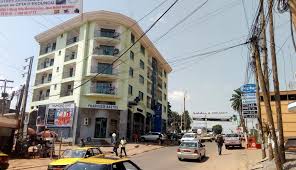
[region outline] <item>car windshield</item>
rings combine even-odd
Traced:
[[[102,164],[97,164],[81,163],[77,163],[73,164],[74,165],[68,167],[68,168],[65,169],[67,170],[111,170],[111,166],[110,165]]]
[[[195,142],[185,142],[180,144],[180,148],[190,148],[197,147],[197,143]]]
[[[239,137],[238,134],[227,134],[226,137]]]
[[[186,134],[182,137],[185,138],[194,138],[195,135],[193,134]]]
[[[62,157],[65,158],[80,158],[84,157],[84,156],[86,152],[85,150],[65,150]]]

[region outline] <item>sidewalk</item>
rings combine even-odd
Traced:
[[[47,169],[47,165],[52,161],[54,161],[47,158],[37,158],[35,159],[13,159],[9,161],[9,165],[10,164],[8,169],[15,170],[27,169],[36,170],[45,170]],[[128,157],[134,156],[142,153],[158,149],[159,149],[165,146],[161,146],[157,145],[137,144],[127,144],[126,147],[126,149]],[[112,154],[112,147],[100,147],[101,150],[107,155]],[[77,146],[64,146],[62,144],[61,150],[61,154],[64,150],[79,147]],[[55,151],[57,155],[59,153],[58,148],[59,150],[59,146],[56,146],[56,150]],[[119,152],[121,151],[119,150],[118,150]]]

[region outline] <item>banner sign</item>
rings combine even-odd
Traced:
[[[242,107],[243,117],[246,118],[256,118],[257,116],[257,108],[256,89],[256,85],[254,84],[246,84],[241,87],[242,95]]]
[[[63,14],[71,14],[78,13],[82,12],[82,0],[0,0],[0,16],[18,16],[39,15],[44,15]]]
[[[75,111],[75,104],[73,103],[63,103],[59,104],[49,104],[48,107],[47,117],[46,121],[46,125],[49,127],[72,127],[73,118]]]
[[[88,104],[88,108],[98,109],[107,110],[118,110],[118,106],[117,105],[113,105],[101,104]]]

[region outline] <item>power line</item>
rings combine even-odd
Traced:
[[[244,10],[244,15],[246,23],[247,30],[249,30],[249,25],[248,18],[247,14],[244,0],[240,0],[242,1],[242,5]]]
[[[196,8],[182,19],[173,26],[163,34],[155,40],[157,42],[165,36],[170,32],[173,30],[177,27],[184,22],[194,14],[205,5],[208,1],[209,0],[206,0],[206,1]]]

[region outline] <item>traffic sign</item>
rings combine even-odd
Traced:
[[[241,91],[244,93],[255,93],[256,91],[256,85],[254,84],[245,84],[241,87]]]

